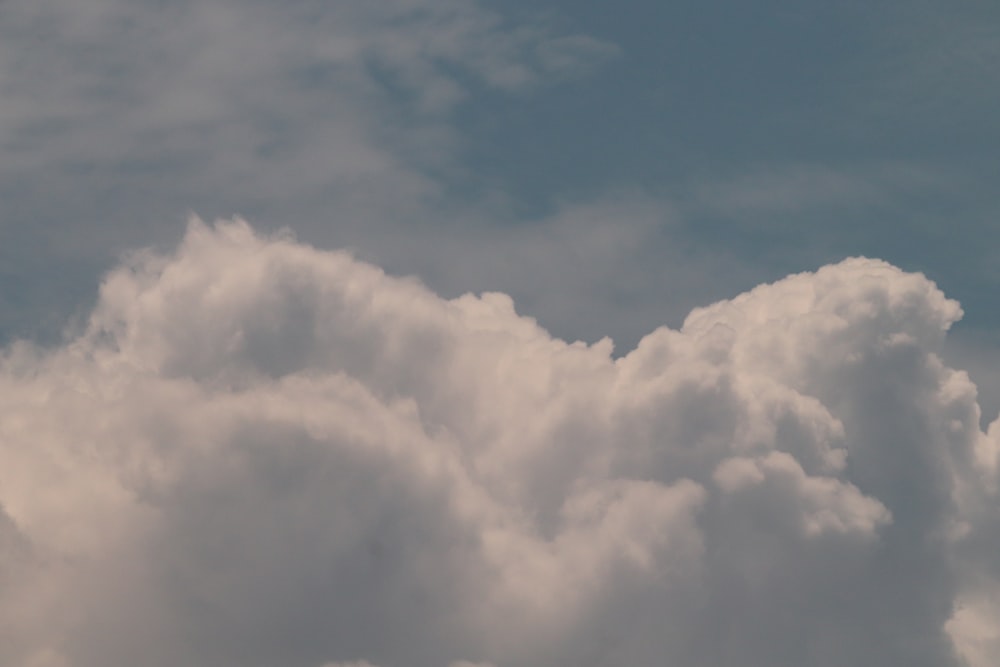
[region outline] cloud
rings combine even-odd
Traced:
[[[459,167],[466,140],[456,123],[456,113],[479,95],[517,95],[583,74],[616,55],[613,46],[538,19],[514,20],[477,0],[341,0],[337,2],[234,0],[161,2],[143,0],[13,0],[0,3],[0,194],[8,203],[0,219],[5,242],[0,250],[0,340],[58,330],[58,325],[85,296],[76,286],[93,283],[121,251],[137,245],[177,243],[190,207],[216,215],[265,213],[329,244],[357,246],[387,230],[410,235],[413,221],[445,217],[444,191],[471,172]],[[59,263],[59,275],[38,276],[36,267]]]
[[[369,210],[380,201],[413,204],[436,193],[440,185],[435,175],[454,165],[461,141],[449,117],[471,94],[487,90],[517,92],[582,73],[614,56],[616,48],[587,36],[559,30],[541,20],[513,22],[476,0],[395,0],[384,2],[286,3],[215,1],[171,3],[113,0],[83,2],[16,0],[2,4],[0,152],[4,174],[27,182],[17,193],[22,199],[36,187],[27,175],[41,172],[50,195],[54,187],[85,206],[102,208],[93,193],[114,190],[117,209],[140,187],[142,207],[151,206],[151,194],[165,193],[168,204],[211,200],[215,206],[282,201],[302,202],[336,192],[338,201]],[[81,194],[72,186],[82,178],[90,188]],[[141,207],[129,225],[143,218]]]
[[[997,611],[981,593],[998,585],[997,461],[1000,424],[981,432],[975,386],[938,358],[947,330],[962,311],[923,276],[861,257],[794,276],[692,312],[680,329],[658,328],[618,359],[608,338],[591,345],[555,339],[499,292],[442,299],[413,279],[394,277],[343,252],[319,251],[284,234],[264,236],[238,220],[207,225],[195,220],[173,252],[136,251],[107,276],[87,325],[59,346],[10,345],[0,364],[0,610],[3,664],[81,667],[395,665],[411,667],[557,665],[913,665],[985,667]]]
[[[421,123],[449,114],[476,86],[514,91],[581,72],[615,55],[615,47],[586,36],[560,31],[541,21],[513,23],[475,0],[394,0],[382,3],[342,2],[330,7],[301,0],[277,6],[264,2],[239,3],[228,0],[170,5],[117,0],[71,3],[60,0],[29,2],[17,0],[3,4],[6,62],[0,69],[4,114],[0,135],[9,166],[30,167],[30,161],[81,161],[96,166],[158,157],[163,161],[200,159],[223,146],[226,165],[243,150],[275,169],[295,162],[322,159],[325,165],[359,174],[380,168],[404,137],[394,137],[394,146],[377,145],[377,134],[402,123],[409,132],[419,131]],[[330,147],[351,155],[351,161],[315,154]],[[218,161],[199,165],[218,178]],[[358,137],[343,132],[345,124],[360,132]],[[296,183],[313,174],[297,173]],[[391,108],[380,104],[393,96]],[[48,49],[36,48],[45,39]]]

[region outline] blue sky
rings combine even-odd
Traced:
[[[819,573],[829,553],[848,554],[858,571],[837,571],[899,615],[898,627],[858,627],[852,601],[832,602],[801,628],[804,643],[780,642],[788,609],[775,606],[756,629],[776,648],[739,634],[741,599],[713,586],[749,576],[770,601],[789,593],[751,562],[711,561],[708,593],[682,589],[714,614],[711,622],[637,593],[647,581],[628,568],[669,555],[687,573],[686,548],[643,542],[623,561],[594,559],[616,595],[593,592],[580,618],[558,619],[538,634],[510,627],[524,651],[504,654],[500,635],[463,633],[439,618],[440,646],[422,642],[413,667],[541,664],[602,664],[589,647],[593,636],[623,636],[615,664],[645,664],[662,638],[609,623],[640,608],[678,618],[677,664],[758,666],[810,654],[815,664],[915,664],[914,646],[927,667],[958,666],[942,630],[952,606],[975,610],[958,620],[968,665],[982,667],[1000,638],[988,632],[1000,609],[985,591],[1000,591],[1000,575],[990,551],[1000,543],[990,459],[1000,428],[987,429],[1000,410],[1000,188],[1000,4],[983,0],[707,1],[478,0],[5,0],[0,7],[0,390],[16,398],[0,460],[43,489],[62,478],[21,450],[36,414],[65,415],[62,427],[35,425],[53,451],[72,458],[74,428],[110,442],[158,442],[180,432],[208,449],[166,461],[159,451],[95,456],[122,464],[88,471],[57,507],[0,487],[0,545],[37,543],[40,552],[102,554],[71,530],[71,505],[108,509],[122,527],[107,563],[142,554],[101,626],[25,622],[23,646],[0,658],[24,667],[135,665],[139,645],[108,648],[100,628],[131,628],[130,616],[150,620],[151,665],[174,664],[178,636],[189,638],[188,664],[230,667],[242,659],[187,625],[185,612],[243,601],[239,581],[202,606],[182,596],[148,607],[135,602],[145,590],[164,592],[155,567],[191,583],[212,580],[198,554],[213,544],[198,516],[214,482],[238,500],[295,513],[266,490],[248,491],[224,463],[232,438],[200,432],[195,413],[226,434],[285,427],[289,396],[303,398],[303,419],[337,445],[317,453],[302,435],[304,460],[340,461],[344,424],[365,435],[386,419],[455,469],[451,437],[474,463],[443,490],[472,489],[491,502],[452,518],[394,447],[376,442],[407,490],[385,498],[388,544],[410,544],[392,521],[413,521],[440,536],[496,527],[541,572],[591,567],[572,545],[601,544],[648,501],[680,535],[698,523],[704,549],[741,544],[725,499],[746,491],[748,507],[776,520],[777,541]],[[404,640],[343,642],[331,653],[281,653],[285,635],[260,635],[259,654],[295,667],[400,665],[413,624],[389,614]],[[671,470],[644,441],[660,433],[672,445],[699,442],[690,489],[665,473],[651,492],[642,468]],[[167,486],[151,536],[131,529],[142,510],[114,499],[144,494],[111,481],[148,475]],[[349,375],[369,401],[356,422],[326,425],[322,397],[352,405],[337,373]],[[914,545],[906,520],[910,500],[930,510],[912,520],[931,535],[973,535],[953,551]],[[724,461],[716,444],[749,421],[774,451],[755,459],[734,439]],[[273,409],[274,424],[242,423],[229,411],[245,390]],[[291,590],[275,584],[293,625],[311,607],[294,594],[317,565],[305,557]],[[554,494],[579,521],[544,544]],[[57,391],[68,376],[108,399],[83,408]],[[289,470],[263,455],[245,473],[265,489]],[[824,620],[858,646],[823,663]],[[91,602],[80,581],[110,576],[97,569],[45,574]],[[241,516],[224,546],[273,543]],[[167,405],[158,418],[119,393],[124,385]],[[522,608],[525,593],[505,579],[496,609]],[[237,635],[269,626],[266,613],[224,627]],[[520,570],[490,553],[482,565],[516,581]],[[174,561],[151,557],[157,539],[179,541]],[[777,498],[816,514],[771,516]],[[910,546],[918,552],[895,580],[885,574]],[[566,452],[574,437],[585,443],[590,469]],[[903,599],[916,581],[932,581],[926,599]],[[452,353],[451,375],[420,364]],[[427,286],[373,277],[371,265]],[[922,273],[962,307],[959,311],[913,272]],[[663,387],[632,367],[661,368]],[[348,309],[354,284],[371,303]],[[107,420],[83,427],[75,421],[89,410]],[[539,408],[537,430],[513,426]],[[382,523],[358,521],[379,545]],[[353,338],[356,316],[376,342]],[[340,504],[318,484],[307,497]],[[365,618],[385,620],[375,594]],[[306,358],[329,386],[296,367]],[[366,458],[357,475],[383,479]],[[455,599],[485,592],[456,584]],[[850,365],[867,358],[883,376]],[[976,388],[938,362],[970,373]],[[494,342],[502,362],[483,361]],[[889,551],[863,552],[874,538]],[[412,431],[410,404],[424,422]],[[857,256],[887,261],[838,264]]]
[[[544,225],[561,211],[613,202],[659,208],[658,221],[608,220],[606,224],[651,226],[642,257],[615,257],[624,264],[656,261],[658,249],[728,266],[709,282],[678,289],[651,272],[638,286],[609,266],[604,285],[634,308],[617,312],[614,334],[628,347],[658,319],[676,323],[692,305],[850,255],[875,256],[927,274],[967,307],[964,327],[979,329],[998,325],[990,300],[995,288],[997,128],[996,27],[1000,11],[986,2],[772,3],[494,3],[464,27],[444,2],[435,15],[388,18],[323,3],[176,6],[170,10],[143,3],[83,2],[70,11],[59,2],[14,3],[4,8],[4,147],[4,337],[51,333],[124,248],[177,240],[189,211],[207,218],[240,214],[263,226],[289,225],[305,239],[330,247],[350,245],[400,272],[415,272],[443,291],[496,288],[532,298],[517,276],[441,267],[414,248],[397,249],[375,227],[396,238],[461,235],[473,247],[480,227],[517,232]],[[554,318],[537,313],[562,336],[592,338],[603,329],[584,314]],[[336,24],[356,42],[338,53],[330,46]],[[509,81],[487,67],[509,66]],[[453,44],[432,32],[454,30]],[[602,295],[587,291],[590,312]]]
[[[473,128],[493,124],[492,140],[481,143],[476,163],[527,201],[543,206],[555,196],[583,197],[609,187],[635,188],[674,203],[684,217],[679,241],[733,253],[775,275],[852,254],[880,256],[912,269],[925,271],[969,305],[968,324],[994,325],[988,302],[996,279],[989,266],[997,232],[993,223],[997,93],[991,84],[998,50],[993,32],[999,13],[990,3],[754,3],[632,3],[623,9],[579,3],[560,9],[586,31],[621,46],[621,57],[579,85],[472,114],[487,117]],[[506,136],[511,116],[518,125],[513,137]]]

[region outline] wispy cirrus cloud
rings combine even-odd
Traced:
[[[206,215],[265,212],[311,237],[351,243],[369,227],[393,227],[407,235],[406,224],[444,214],[440,201],[448,172],[457,173],[462,140],[448,118],[473,91],[492,90],[512,94],[574,76],[615,55],[615,47],[580,34],[559,30],[542,21],[512,22],[476,0],[311,3],[228,2],[163,2],[85,1],[5,2],[0,9],[0,189],[7,203],[0,225],[5,237],[0,263],[6,272],[3,301],[12,306],[21,298],[67,315],[66,299],[79,299],[76,276],[95,275],[127,246],[176,241],[186,213],[194,209]],[[62,285],[36,284],[26,263],[60,263],[67,280]],[[24,331],[25,322],[45,320],[43,312],[7,307],[0,331]]]

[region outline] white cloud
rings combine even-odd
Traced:
[[[973,384],[937,357],[947,331],[962,311],[929,281],[876,260],[854,259],[780,281],[692,312],[679,331],[660,327],[620,359],[606,339],[592,345],[555,340],[500,293],[442,299],[412,279],[395,278],[344,253],[319,251],[285,236],[259,237],[242,221],[193,224],[176,252],[137,252],[107,277],[86,330],[51,350],[20,343],[5,350],[0,368],[0,595],[1,663],[68,667],[331,665],[427,666],[609,665],[959,665],[952,635],[974,667],[984,667],[995,610],[976,593],[997,585],[997,430],[981,433]]]

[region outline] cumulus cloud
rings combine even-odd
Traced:
[[[692,312],[680,329],[658,328],[622,357],[607,338],[592,344],[555,339],[499,292],[442,299],[413,279],[393,277],[343,252],[322,252],[284,235],[258,236],[244,221],[193,223],[175,252],[135,252],[106,277],[88,324],[63,344],[46,349],[19,342],[4,349],[0,372],[0,663],[20,666],[125,667],[129,665],[438,667],[558,665],[827,666],[854,664],[985,667],[996,646],[997,608],[985,591],[998,589],[998,425],[982,433],[974,385],[937,356],[948,329],[962,311],[928,280],[876,260],[854,259],[786,279]]]

